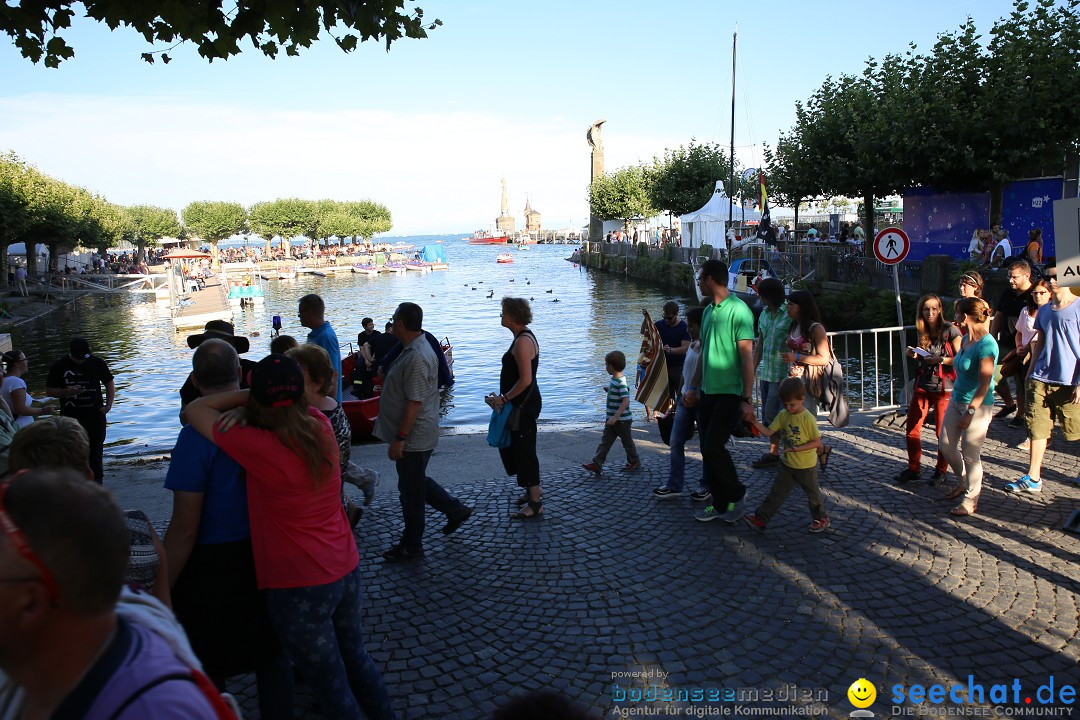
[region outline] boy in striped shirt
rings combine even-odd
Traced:
[[[582,465],[585,469],[597,475],[601,474],[604,461],[616,438],[620,439],[628,460],[621,470],[625,472],[639,469],[641,465],[634,441],[631,434],[632,415],[629,410],[630,395],[627,383],[623,375],[626,365],[625,355],[619,351],[612,351],[605,356],[605,369],[612,376],[607,388],[606,419],[602,439],[593,460]]]

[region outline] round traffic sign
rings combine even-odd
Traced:
[[[889,265],[899,263],[906,257],[910,250],[910,241],[904,230],[894,227],[888,227],[878,232],[875,237],[873,246],[874,254],[880,262]]]

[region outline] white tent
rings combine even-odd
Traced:
[[[713,195],[703,207],[696,211],[682,215],[680,219],[686,245],[699,247],[704,244],[708,244],[715,248],[726,248],[725,231],[730,212],[734,223],[745,221],[759,221],[761,217],[760,213],[750,208],[732,207],[733,203],[726,197],[723,187],[723,181],[717,181]]]

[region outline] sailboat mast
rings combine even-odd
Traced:
[[[728,228],[731,229],[733,222],[733,200],[736,188],[734,184],[735,168],[734,141],[735,143],[735,97],[736,65],[737,31],[733,33],[732,68],[732,84],[731,119],[729,186],[731,189],[731,196],[729,196],[729,219]],[[725,235],[725,247],[727,242]]]

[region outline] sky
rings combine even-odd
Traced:
[[[750,168],[762,164],[762,143],[772,144],[793,125],[795,102],[805,101],[828,76],[861,73],[868,58],[907,52],[910,42],[929,52],[938,33],[955,30],[970,16],[987,43],[993,22],[1009,13],[1013,5],[1002,0],[911,0],[905,3],[777,0],[769,4],[682,0],[596,0],[523,3],[494,0],[418,0],[426,18],[444,22],[424,39],[366,43],[345,55],[328,36],[296,58],[267,59],[253,48],[227,61],[206,62],[190,44],[171,51],[172,63],[147,65],[139,54],[151,49],[137,33],[78,19],[64,36],[77,54],[54,69],[32,64],[0,35],[0,152],[11,150],[49,175],[86,188],[122,205],[149,204],[180,209],[195,200],[226,200],[245,204],[285,197],[375,200],[391,209],[394,235],[456,233],[491,228],[499,211],[501,178],[506,177],[510,210],[521,229],[526,200],[542,214],[545,229],[586,225],[590,158],[585,133],[591,123],[604,118],[603,141],[607,171],[645,161],[693,140],[730,144],[732,33],[738,32],[735,132],[737,162]]]

